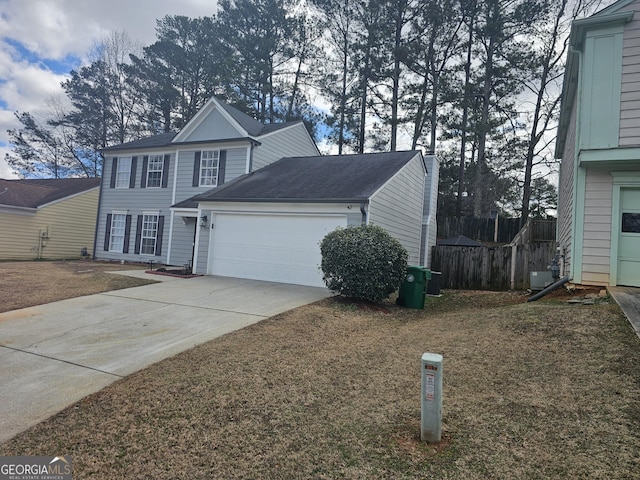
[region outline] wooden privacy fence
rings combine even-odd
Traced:
[[[530,287],[529,272],[534,271],[545,271],[556,253],[556,242],[542,242],[525,245],[481,247],[433,246],[431,266],[432,271],[442,272],[441,288],[480,290],[524,290]]]

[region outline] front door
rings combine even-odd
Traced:
[[[620,205],[621,217],[619,225],[618,267],[617,284],[620,285],[640,287],[640,188],[621,188],[620,193]]]

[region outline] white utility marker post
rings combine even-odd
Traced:
[[[443,358],[441,354],[427,353],[423,353],[421,361],[422,372],[421,381],[421,441],[431,443],[437,443],[441,441],[442,421],[442,366]]]

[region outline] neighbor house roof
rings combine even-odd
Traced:
[[[448,238],[449,239],[437,240],[437,245],[448,246],[474,247],[484,246],[483,244],[475,240],[473,240],[467,237],[462,235],[457,236]]]
[[[37,208],[43,205],[99,187],[100,183],[100,178],[69,178],[65,179],[36,179],[8,180],[0,179],[0,205],[7,206],[29,208]]]
[[[239,177],[224,185],[194,197],[182,205],[176,205],[173,207],[192,205],[194,201],[255,202],[365,202],[381,187],[417,155],[421,155],[419,151],[405,151],[401,152],[305,157],[294,157],[284,158],[254,172]]]

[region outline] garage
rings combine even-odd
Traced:
[[[325,235],[338,227],[347,227],[347,215],[295,214],[259,212],[251,213],[213,213],[209,258],[209,274],[312,286],[324,286],[320,269],[321,257],[319,243]]]
[[[383,227],[406,248],[411,263],[419,262],[426,167],[419,151],[339,156],[284,158],[251,173],[244,175],[191,199],[197,203],[200,228],[196,229],[193,269],[195,273],[311,286],[326,287],[322,280],[320,242],[330,232],[339,227],[358,226],[373,223]]]

